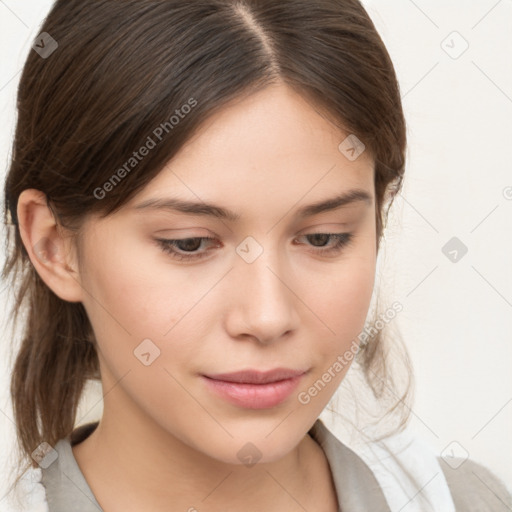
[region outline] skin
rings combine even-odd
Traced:
[[[91,217],[85,222],[82,258],[46,207],[45,196],[34,189],[23,191],[17,207],[23,239],[35,267],[46,284],[63,300],[83,303],[97,338],[105,407],[99,426],[85,441],[73,447],[73,453],[96,498],[105,511],[170,510],[227,511],[338,510],[329,466],[321,448],[307,433],[329,401],[349,368],[348,364],[306,405],[299,403],[298,393],[308,389],[346,351],[363,329],[375,281],[376,239],[373,162],[367,151],[352,162],[337,148],[347,135],[319,114],[314,107],[290,88],[280,83],[230,105],[210,119],[155,179],[119,212],[103,220]],[[284,403],[269,409],[253,410],[235,406],[212,394],[198,374],[228,372],[251,368],[265,370],[280,367],[309,369],[295,392]],[[171,196],[220,205],[242,215],[238,222],[168,211],[135,211],[132,206],[150,198]],[[363,189],[372,196],[371,204],[359,202],[300,220],[295,210],[353,188]],[[180,244],[175,250],[204,253],[206,258],[188,263],[174,259],[155,242],[155,238],[180,239],[213,236],[217,242]],[[336,239],[307,237],[306,233],[354,233],[353,242],[337,252],[321,255],[321,247],[334,248]],[[134,350],[148,337],[160,350],[160,355],[147,367],[134,356]],[[264,250],[250,265],[235,250],[250,235]],[[262,453],[259,462],[250,468],[240,462],[236,453],[249,441]],[[36,243],[46,251],[45,258],[33,251]]]

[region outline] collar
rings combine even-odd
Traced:
[[[329,463],[337,496],[340,511],[361,512],[366,512],[370,510],[382,512],[391,512],[379,483],[370,469],[358,455],[338,440],[327,428],[319,418],[308,433],[322,448]]]
[[[377,510],[381,512],[391,512],[379,483],[370,469],[363,460],[353,451],[338,440],[327,428],[319,418],[307,433],[322,447],[328,461],[334,484],[340,510],[354,512],[366,512],[370,510]],[[42,482],[45,486],[50,510],[59,510],[72,502],[76,510],[83,512],[102,512],[75,459],[72,450],[72,446],[84,439],[97,427],[98,421],[77,427],[69,437],[59,441],[55,446],[58,456],[57,460],[47,468],[42,470]]]

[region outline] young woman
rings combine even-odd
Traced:
[[[495,475],[470,460],[455,469],[425,450],[419,463],[401,464],[391,445],[369,439],[365,456],[356,453],[332,434],[318,418],[352,366],[378,398],[396,397],[388,412],[405,421],[407,390],[395,393],[395,378],[386,367],[387,342],[378,328],[364,336],[375,279],[376,260],[389,206],[402,183],[405,165],[406,131],[396,76],[388,54],[370,18],[357,0],[100,0],[57,0],[45,21],[21,76],[13,157],[5,187],[5,216],[11,246],[3,272],[16,290],[13,318],[25,310],[23,336],[13,369],[11,391],[21,455],[19,507],[51,511],[307,511],[311,512],[417,510],[455,511],[509,510],[512,499]],[[101,380],[104,410],[100,421],[77,426],[77,408],[87,381]],[[493,492],[474,486],[476,474]],[[415,491],[406,496],[408,481]]]

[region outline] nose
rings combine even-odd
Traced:
[[[294,277],[284,263],[275,249],[269,247],[264,250],[260,256],[250,263],[242,258],[237,259],[234,270],[230,273],[230,281],[229,285],[232,291],[227,312],[226,329],[233,339],[254,339],[263,344],[269,344],[279,340],[284,336],[298,328],[299,322],[297,307],[300,300],[293,290]]]

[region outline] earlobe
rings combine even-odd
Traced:
[[[47,199],[44,193],[35,189],[26,189],[20,195],[17,207],[17,214],[21,238],[32,263],[41,278],[50,289],[63,300],[70,302],[82,302],[83,291],[80,281],[80,277],[76,269],[77,265],[71,245],[72,241],[70,237],[63,236],[64,231],[62,227],[58,225],[54,216],[47,204]]]

